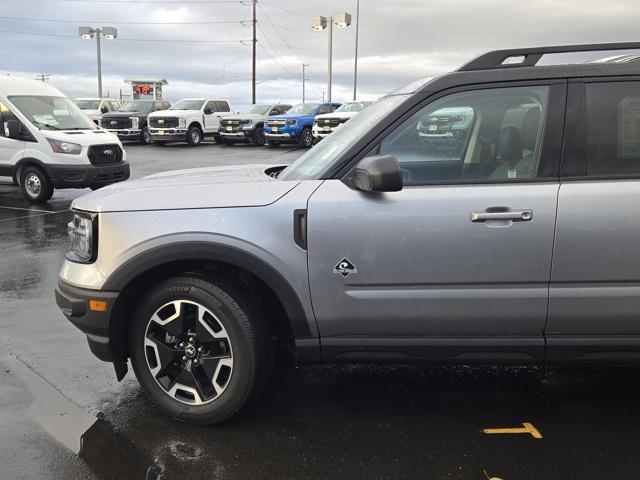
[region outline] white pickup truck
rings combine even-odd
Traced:
[[[167,110],[153,112],[148,117],[149,130],[155,144],[161,146],[170,141],[185,141],[191,145],[197,145],[201,143],[205,135],[213,135],[216,140],[219,136],[220,122],[221,117],[231,112],[229,100],[225,100],[201,98],[186,98],[177,102]]]

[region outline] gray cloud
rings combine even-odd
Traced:
[[[250,19],[250,6],[239,4],[155,4],[134,2],[116,3],[64,0],[23,0],[4,4],[0,16],[68,20],[64,22],[46,22],[0,19],[0,58],[4,59],[2,70],[29,77],[42,72],[52,75],[51,82],[70,96],[94,96],[96,90],[95,42],[80,39],[77,35],[78,20],[95,26],[110,25],[118,27],[121,39],[103,42],[104,89],[116,97],[120,89],[129,90],[122,80],[125,76],[162,76],[170,81],[165,94],[172,101],[184,96],[212,95],[230,98],[236,106],[250,102],[251,48],[239,42],[250,39],[251,31],[247,24],[135,25],[129,22],[192,22],[245,21]],[[449,0],[445,2],[418,0],[361,0],[359,83],[362,97],[373,98],[417,78],[451,70],[468,59],[488,49],[545,44],[634,40],[637,30],[638,0],[603,1],[573,0],[516,2],[505,0]],[[310,64],[308,98],[319,98],[326,87],[327,34],[309,29],[309,17],[344,11],[355,13],[355,0],[259,0],[258,97],[260,101],[276,100],[297,101],[301,98],[301,61]],[[334,29],[334,100],[350,99],[353,77],[353,55],[355,28]],[[188,43],[187,40],[230,40],[236,43]],[[127,39],[180,40],[184,42],[133,41]],[[6,31],[68,36],[29,36]],[[263,12],[277,27],[277,33]]]

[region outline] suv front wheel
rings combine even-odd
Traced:
[[[177,277],[158,284],[147,293],[135,312],[130,337],[130,348],[134,371],[147,396],[162,410],[178,420],[210,424],[219,423],[236,413],[264,382],[272,367],[272,347],[267,327],[254,299],[224,279],[208,279],[197,277]]]
[[[202,132],[199,127],[195,126],[193,126],[188,129],[187,134],[187,143],[190,145],[195,146],[200,144],[202,140],[203,135]]]

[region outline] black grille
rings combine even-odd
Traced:
[[[88,157],[92,165],[97,166],[104,166],[117,164],[122,161],[123,153],[121,148],[115,144],[107,144],[105,145],[99,145],[91,146],[88,151]]]
[[[270,127],[283,127],[286,125],[286,121],[284,120],[270,120],[266,122],[266,125]]]
[[[152,117],[148,119],[151,127],[156,128],[174,128],[178,126],[178,117]]]
[[[222,119],[221,122],[221,131],[222,133],[227,132],[231,132],[236,133],[240,130],[241,120],[239,119]],[[229,127],[231,127],[231,130],[229,130]]]
[[[110,129],[128,129],[132,127],[132,123],[131,118],[127,117],[103,117],[102,124],[103,128]]]
[[[320,128],[321,127],[328,126],[333,127],[337,126],[347,121],[347,119],[339,118],[328,118],[326,119],[317,119],[316,122]]]

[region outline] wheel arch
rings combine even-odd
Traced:
[[[34,157],[24,157],[18,161],[15,165],[13,169],[12,176],[14,182],[19,183],[20,172],[26,167],[31,166],[35,166],[39,168],[51,179],[51,174],[45,163],[38,159]]]
[[[201,124],[198,120],[194,120],[190,122],[187,128],[187,130],[188,130],[195,126],[196,127],[202,132],[203,132],[203,128]]]
[[[313,360],[319,356],[319,341],[310,328],[303,306],[294,289],[285,277],[269,264],[249,252],[225,245],[194,241],[173,243],[151,249],[132,258],[114,271],[104,284],[101,290],[121,292],[114,305],[109,335],[115,361],[124,360],[129,357],[128,334],[131,314],[145,291],[158,282],[176,275],[190,274],[202,276],[221,274],[234,280],[244,288],[252,288],[260,302],[272,332],[287,350],[306,360]]]

